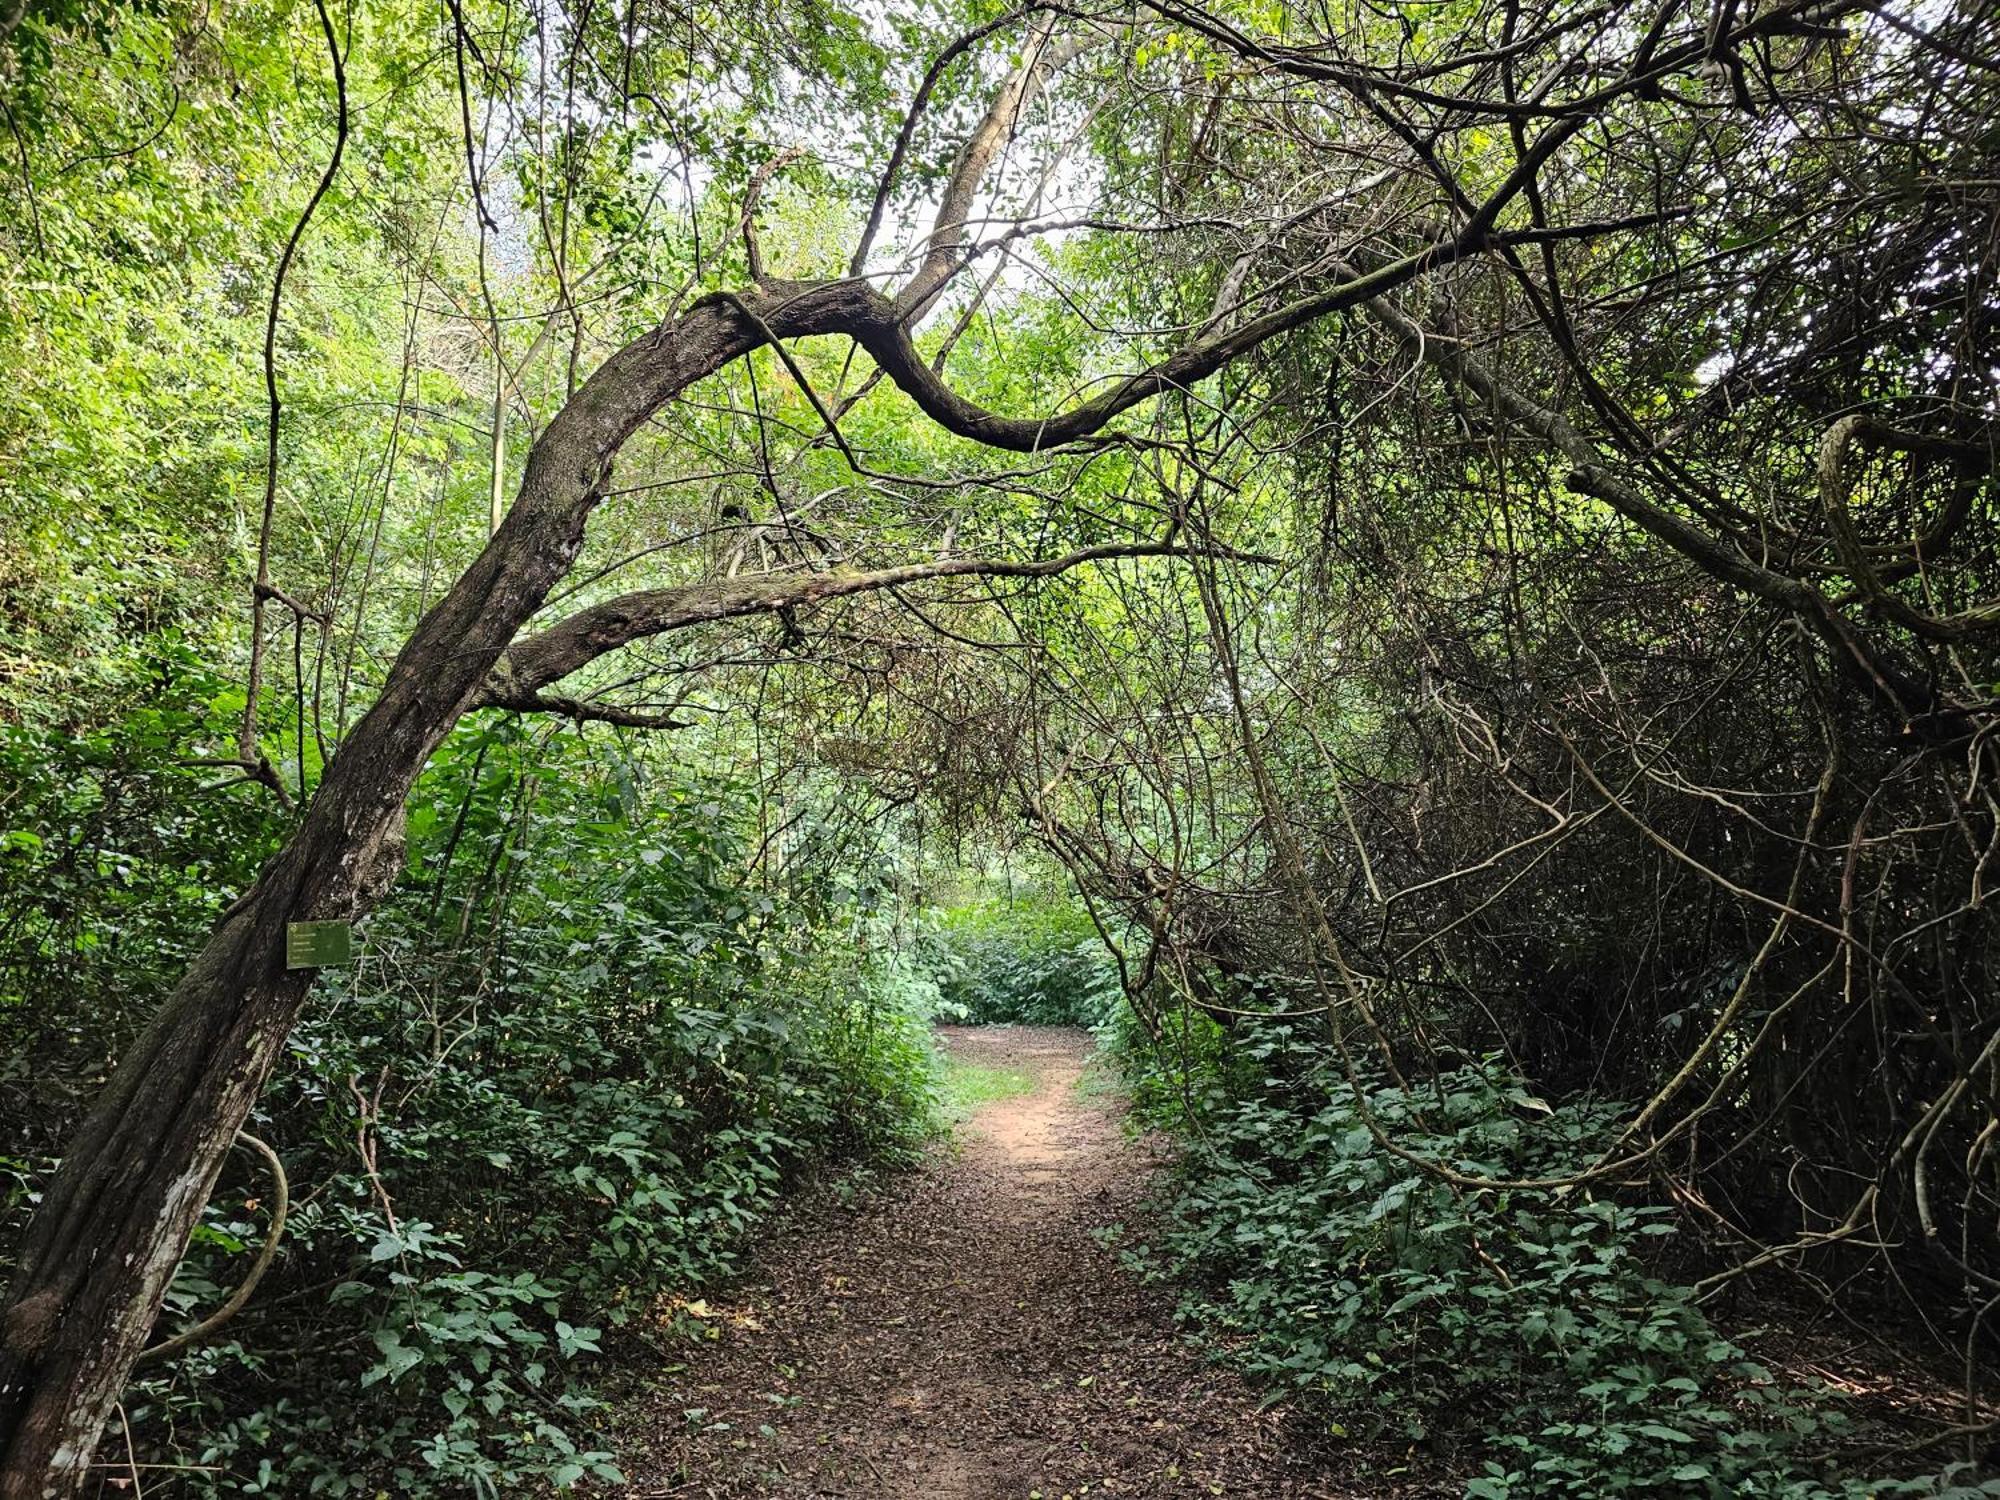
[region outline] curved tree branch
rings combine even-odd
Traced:
[[[1088,563],[1116,559],[1202,555],[1200,550],[1166,543],[1096,545],[1046,560],[948,559],[859,572],[846,570],[712,580],[680,587],[631,593],[594,605],[508,648],[472,706],[574,713],[578,708],[597,718],[603,711],[572,699],[543,697],[541,691],[608,653],[632,642],[714,621],[777,612],[837,598],[940,578],[969,576],[1035,578],[1052,577]],[[1271,563],[1276,559],[1232,552],[1232,560]],[[669,723],[648,723],[638,727],[678,727]]]
[[[1962,440],[1905,431],[1881,424],[1861,413],[1839,418],[1826,432],[1818,449],[1816,467],[1823,512],[1843,568],[1858,585],[1872,609],[1919,635],[1933,640],[1955,641],[2000,624],[2000,601],[1988,601],[1953,615],[1942,617],[1914,607],[1888,590],[1885,573],[1874,565],[1856,527],[1849,506],[1849,482],[1844,469],[1849,448],[1858,441],[1898,451],[1946,456],[1968,470],[1994,468],[1993,449]],[[1955,509],[1935,531],[1945,531],[1963,517],[1964,511]],[[1918,538],[1911,544],[1919,561],[1926,549],[1926,539]],[[1965,510],[1969,510],[1971,483],[1960,488]]]

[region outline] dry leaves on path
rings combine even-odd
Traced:
[[[1033,1092],[983,1105],[962,1132],[962,1143],[868,1201],[844,1207],[829,1197],[798,1214],[760,1257],[761,1282],[706,1305],[718,1334],[626,1407],[637,1494],[662,1497],[865,1496],[896,1500],[1055,1500],[1065,1496],[1380,1497],[1397,1487],[1318,1471],[1306,1461],[1282,1411],[1262,1410],[1244,1383],[1186,1346],[1163,1299],[1125,1273],[1091,1233],[1132,1211],[1152,1164],[1121,1132],[1112,1107],[1079,1092],[1089,1038],[1061,1028],[952,1029],[943,1038],[957,1058],[1034,1077]]]

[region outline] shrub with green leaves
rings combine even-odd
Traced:
[[[1835,1481],[1815,1459],[1837,1443],[1848,1423],[1829,1393],[1781,1381],[1711,1323],[1688,1290],[1654,1274],[1649,1246],[1676,1230],[1669,1212],[1596,1184],[1543,1190],[1459,1186],[1382,1147],[1376,1129],[1414,1156],[1474,1179],[1562,1178],[1590,1164],[1615,1138],[1620,1108],[1593,1099],[1553,1105],[1531,1096],[1496,1057],[1466,1063],[1406,1087],[1372,1073],[1355,1089],[1327,1045],[1284,1022],[1245,1023],[1230,1037],[1205,1019],[1177,1013],[1158,1047],[1128,1031],[1121,1049],[1147,1119],[1180,1132],[1183,1147],[1153,1242],[1134,1258],[1152,1274],[1183,1283],[1183,1309],[1258,1380],[1320,1412],[1338,1431],[1430,1442],[1474,1466],[1465,1494],[1478,1500],[1621,1495],[1709,1497],[2000,1493],[2000,1485]]]
[[[700,1289],[737,1270],[749,1232],[800,1177],[840,1160],[908,1158],[933,1127],[932,1065],[919,992],[890,940],[879,875],[801,839],[775,881],[749,869],[757,828],[748,795],[725,782],[667,774],[602,742],[499,722],[466,728],[443,748],[411,799],[406,880],[358,932],[358,962],[330,970],[248,1127],[284,1159],[294,1198],[281,1256],[248,1305],[211,1343],[145,1369],[125,1404],[143,1459],[181,1466],[147,1479],[149,1495],[495,1495],[618,1477],[595,1427],[592,1364],[610,1340],[646,1338],[662,1294]],[[8,1077],[7,1114],[16,1120],[85,1090],[254,866],[271,813],[258,794],[186,765],[192,745],[225,729],[205,704],[212,683],[191,681],[102,738],[64,746],[29,729],[0,730],[0,763],[19,770],[0,833],[1,1018],[20,1063]],[[160,1330],[187,1326],[224,1301],[263,1241],[270,1185],[256,1157],[237,1152],[182,1265]],[[17,1210],[49,1163],[29,1136],[11,1163]],[[53,1024],[61,997],[78,1000],[74,1030]]]
[[[946,910],[934,937],[944,1015],[976,1024],[1017,1023],[1095,1027],[1122,1001],[1116,976],[1089,916],[1075,907],[1033,897],[987,900]]]
[[[18,1212],[29,1157],[55,1149],[107,1071],[110,1057],[143,1025],[219,912],[246,886],[280,834],[279,811],[269,799],[213,784],[241,778],[227,768],[194,764],[196,749],[225,733],[224,705],[241,702],[241,686],[227,681],[176,635],[169,632],[146,643],[143,701],[107,725],[79,730],[0,721],[0,1133],[14,1190],[5,1207]]]

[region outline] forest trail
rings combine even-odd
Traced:
[[[959,1143],[876,1198],[844,1206],[829,1200],[798,1213],[769,1247],[736,1303],[700,1305],[717,1337],[654,1386],[634,1415],[636,1493],[651,1496],[863,1496],[894,1500],[1054,1500],[1092,1496],[1330,1497],[1361,1493],[1313,1478],[1297,1456],[1299,1439],[1230,1372],[1204,1362],[1175,1332],[1166,1301],[1121,1269],[1091,1231],[1126,1217],[1143,1191],[1152,1160],[1121,1133],[1114,1105],[1080,1091],[1090,1039],[1067,1028],[945,1029],[944,1043],[957,1060],[1032,1077],[1032,1091],[983,1104],[960,1131]]]

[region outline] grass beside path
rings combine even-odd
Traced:
[[[940,1055],[938,1088],[941,1108],[948,1121],[955,1126],[964,1122],[980,1107],[986,1104],[1032,1093],[1037,1085],[1034,1076],[1025,1069],[974,1063],[946,1052]]]

